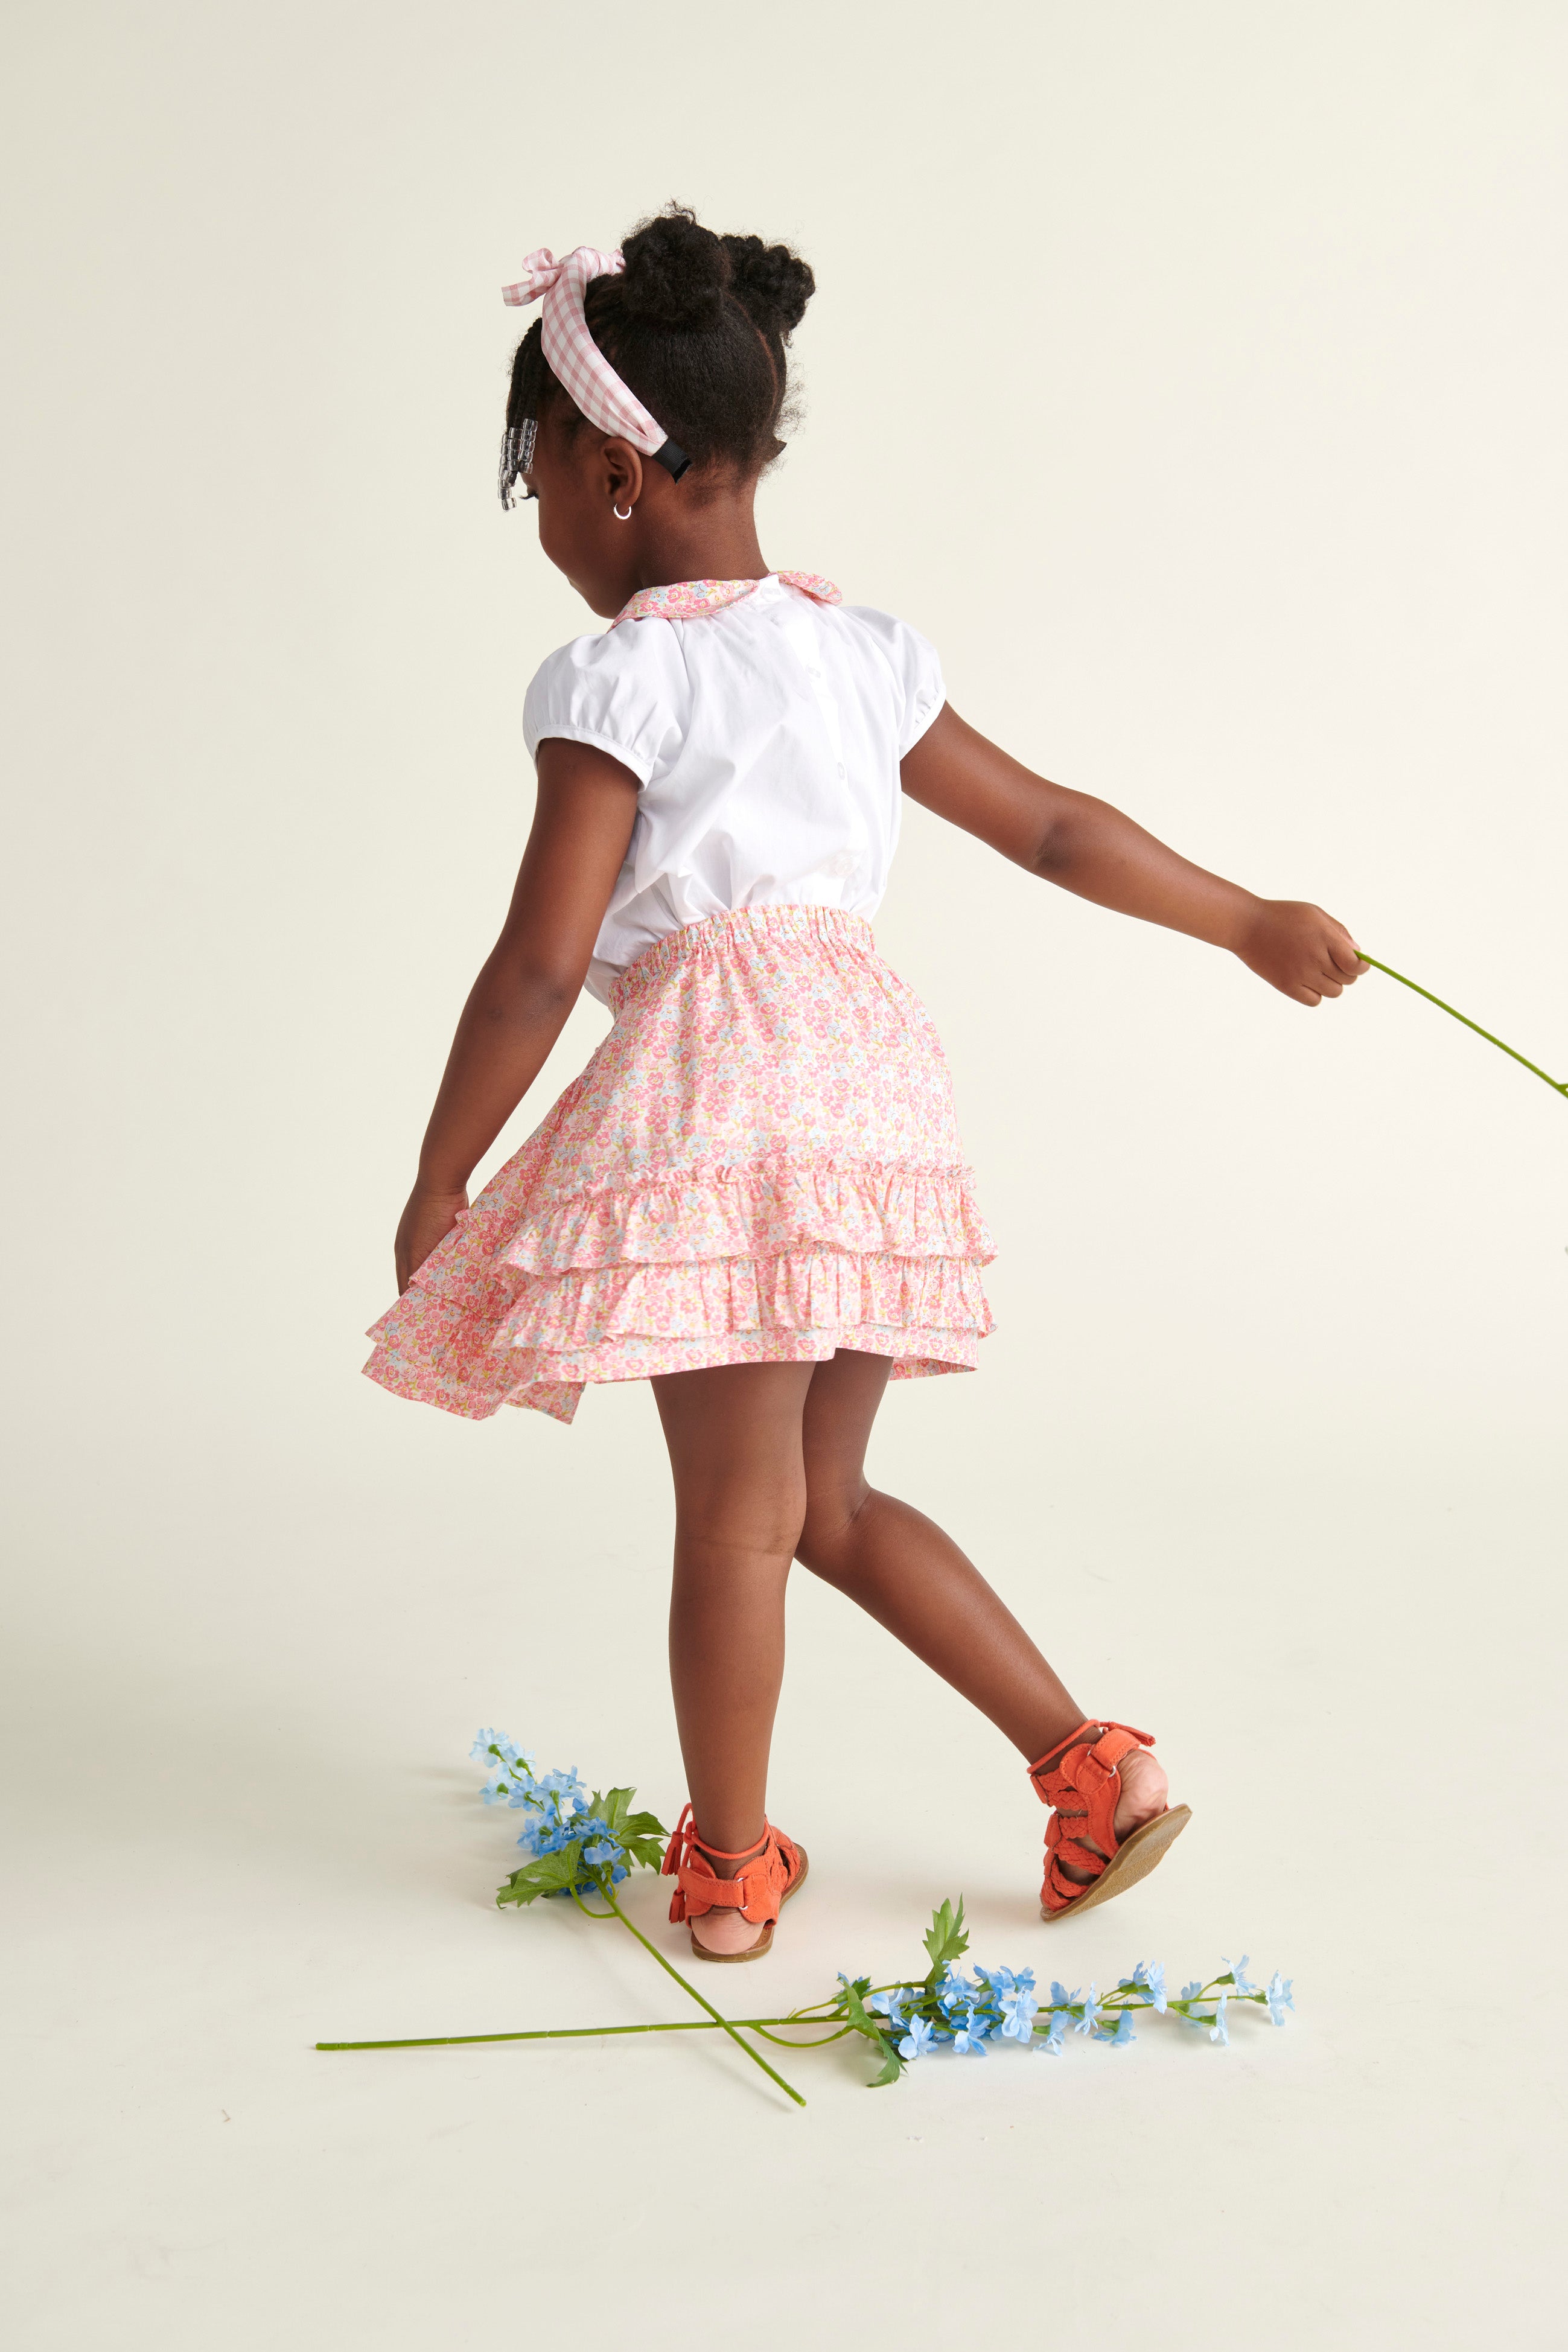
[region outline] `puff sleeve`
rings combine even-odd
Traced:
[[[934,647],[912,626],[890,614],[868,607],[852,608],[852,617],[874,637],[893,676],[900,711],[896,753],[900,761],[921,737],[941,710],[947,697],[940,662]]]
[[[529,757],[534,759],[541,740],[552,737],[592,745],[623,763],[645,787],[675,762],[684,742],[691,691],[676,630],[666,621],[652,617],[623,624],[604,634],[575,638],[549,656],[534,676],[524,700],[523,729]]]

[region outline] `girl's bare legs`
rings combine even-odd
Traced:
[[[865,1450],[891,1367],[889,1359],[843,1349],[816,1369],[805,1402],[802,1434],[807,1503],[796,1556],[805,1567],[856,1601],[988,1717],[1030,1762],[1043,1755],[1086,1720],[1085,1712],[978,1570],[943,1531],[907,1504],[870,1488],[863,1472]],[[1113,1821],[1119,1838],[1165,1809],[1166,1775],[1150,1751],[1139,1750],[1121,1765],[1122,1792]]]
[[[763,1843],[768,1752],[784,1660],[784,1591],[793,1557],[855,1601],[984,1713],[1031,1761],[1085,1721],[1084,1714],[1026,1633],[956,1545],[921,1512],[870,1488],[864,1475],[864,1453],[890,1369],[889,1360],[843,1349],[826,1364],[731,1366],[661,1377],[652,1381],[674,1473],[678,1520],[670,1619],[671,1683],[693,1813],[706,1850],[736,1858],[755,1852]],[[1120,1837],[1165,1807],[1165,1774],[1147,1750],[1125,1759],[1115,1825]],[[745,1949],[759,1931],[732,1913],[710,1913],[693,1928],[713,1950]],[[716,1863],[721,1875],[732,1875],[733,1860]]]
[[[748,1855],[762,1845],[771,1735],[784,1662],[784,1589],[805,1516],[806,1488],[802,1440],[803,1412],[816,1365],[806,1363],[728,1366],[657,1378],[652,1383],[671,1462],[676,1494],[676,1538],[669,1631],[671,1676],[676,1715],[694,1817],[701,1840],[729,1856]],[[757,1941],[760,1930],[735,1912],[718,1910],[693,1923],[693,1934],[712,1950],[737,1951]],[[732,1876],[735,1861],[714,1863],[720,1876]]]

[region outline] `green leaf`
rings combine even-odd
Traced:
[[[960,1896],[955,1912],[951,1899],[945,1899],[938,1910],[933,1911],[931,1927],[922,1940],[932,1963],[927,1983],[934,1983],[945,1969],[968,1948],[969,1938],[963,1926],[963,1902]]]
[[[861,1979],[844,1987],[847,2020],[855,2030],[880,2045],[884,2039],[884,2028],[868,2013],[864,2006],[864,1993],[868,1988],[868,1979]]]
[[[884,2038],[882,2044],[884,2054],[884,2063],[881,2069],[872,2079],[868,2087],[882,2087],[900,2080],[904,2070],[905,2063],[893,2044]]]
[[[576,1884],[584,1874],[582,1861],[583,1843],[578,1841],[559,1851],[536,1859],[511,1874],[502,1887],[497,1890],[497,1906],[526,1906],[543,1895],[559,1893]]]
[[[625,1847],[628,1857],[636,1866],[654,1868],[661,1863],[668,1834],[656,1816],[647,1811],[632,1812],[631,1806],[637,1791],[632,1787],[592,1793],[589,1811],[603,1819],[612,1835]]]
[[[898,2080],[903,2072],[903,2063],[883,2023],[870,2015],[864,2007],[864,1996],[869,1989],[870,1979],[864,1978],[845,1985],[843,1994],[847,2022],[872,2043],[883,2063],[869,2086],[880,2087]]]
[[[657,1869],[661,1864],[668,1842],[668,1832],[656,1816],[649,1811],[638,1811],[626,1814],[618,1833],[629,1857],[639,1866]]]

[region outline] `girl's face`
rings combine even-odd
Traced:
[[[647,488],[641,456],[626,442],[579,423],[575,433],[563,430],[560,404],[555,402],[540,419],[532,465],[522,478],[527,492],[537,503],[540,548],[596,614],[612,619],[644,583],[640,573],[642,504]]]

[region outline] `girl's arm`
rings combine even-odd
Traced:
[[[1027,870],[1101,905],[1194,936],[1235,952],[1252,971],[1301,1004],[1337,996],[1367,968],[1344,926],[1309,902],[1264,899],[1185,860],[1108,803],[1041,779],[983,737],[946,706],[902,762],[902,786],[910,797],[974,835]]]
[[[417,1179],[397,1229],[395,1254],[399,1291],[466,1209],[468,1178],[537,1076],[582,987],[615,881],[626,856],[637,811],[637,783],[630,770],[592,747],[552,737],[538,746],[536,812],[503,930],[474,984],[463,1011],[422,1148]]]

